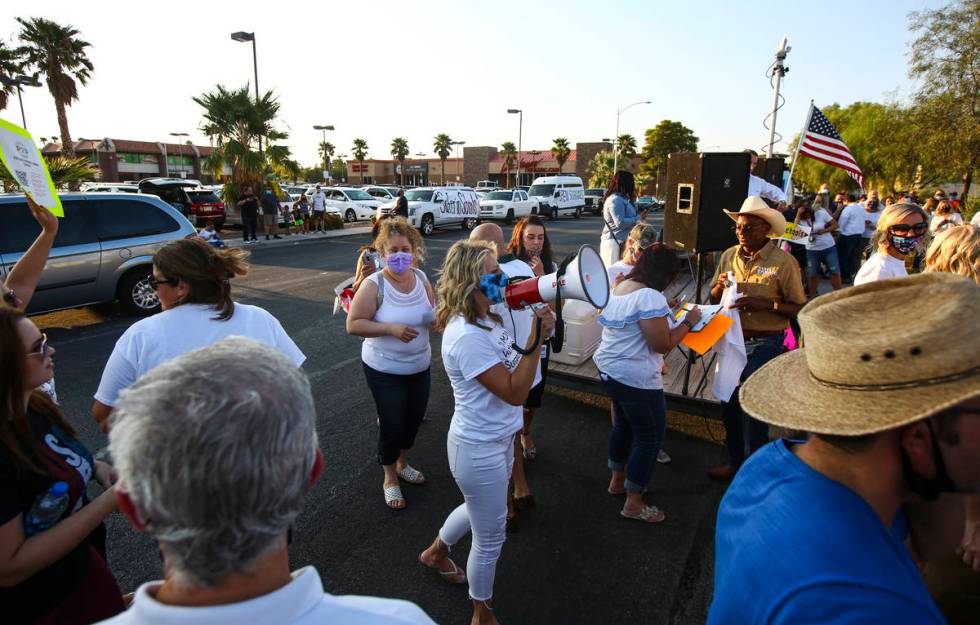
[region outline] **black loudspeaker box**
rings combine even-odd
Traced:
[[[734,222],[722,210],[738,211],[747,196],[751,156],[745,153],[704,153],[683,152],[668,154],[667,181],[667,196],[664,225],[664,241],[668,246],[690,252],[709,252],[725,250],[738,242],[733,231]]]
[[[783,173],[785,169],[785,163],[783,158],[779,157],[773,157],[769,158],[759,158],[753,174],[778,187],[783,189]]]

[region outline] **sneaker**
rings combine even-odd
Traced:
[[[658,453],[656,461],[661,464],[667,464],[671,462],[671,458],[662,448]]]
[[[279,235],[274,235],[274,239],[280,239],[283,238]]]

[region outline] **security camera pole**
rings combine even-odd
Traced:
[[[781,41],[779,47],[776,52],[776,58],[772,73],[775,77],[771,117],[770,136],[766,154],[767,158],[771,158],[773,154],[775,141],[777,112],[779,107],[779,96],[781,78],[788,72],[789,68],[784,66],[784,62],[791,49],[787,44],[789,40],[784,36]]]

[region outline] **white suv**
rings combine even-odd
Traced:
[[[382,201],[372,196],[362,189],[350,187],[330,187],[323,190],[326,195],[326,202],[328,210],[333,209],[348,223],[360,220],[370,220],[379,206],[381,206]]]
[[[465,231],[477,225],[479,217],[479,201],[473,189],[465,186],[453,186],[416,188],[406,191],[405,196],[408,203],[408,221],[426,236],[431,235],[437,227],[442,228],[460,225]],[[378,208],[378,218],[392,214],[397,202],[388,202]]]
[[[537,212],[537,202],[530,199],[527,193],[521,190],[494,190],[484,195],[480,202],[480,219],[501,219],[509,226],[515,220]]]
[[[539,205],[538,212],[551,218],[559,217],[563,212],[570,213],[576,218],[580,218],[585,205],[583,184],[580,177],[568,175],[561,175],[557,176],[548,176],[536,178],[527,193],[532,199],[537,200]]]

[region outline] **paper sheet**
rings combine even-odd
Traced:
[[[58,217],[64,217],[63,209],[50,176],[47,166],[31,135],[24,129],[0,118],[0,159],[22,190],[39,205],[49,210]]]
[[[674,315],[671,324],[671,328],[675,327],[684,321],[689,311],[698,308],[701,312],[701,319],[694,326],[690,332],[699,332],[705,328],[722,309],[722,305],[698,305],[691,303],[684,303],[678,311]]]
[[[795,224],[791,222],[787,222],[785,231],[781,237],[778,237],[778,240],[784,240],[798,244],[803,244],[807,242],[811,232],[811,228],[802,224]]]

